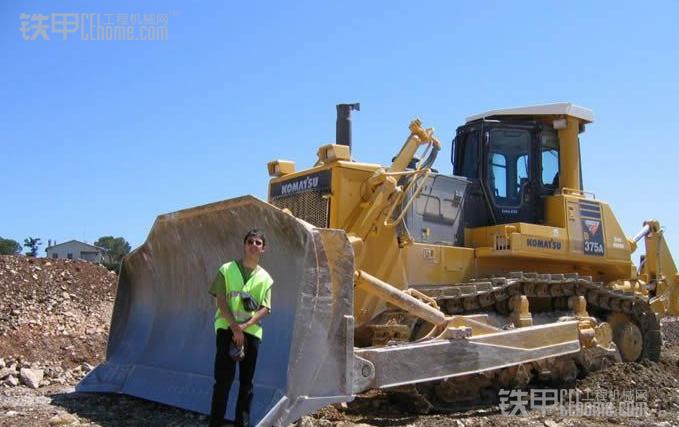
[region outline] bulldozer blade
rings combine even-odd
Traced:
[[[264,335],[259,350],[251,421],[260,425],[285,425],[310,412],[329,404],[352,399],[353,339],[353,251],[344,232],[340,230],[319,229],[251,196],[237,198],[159,216],[143,245],[133,251],[123,262],[111,324],[106,359],[78,384],[76,391],[122,393],[206,414],[210,407],[215,349],[214,317],[216,305],[207,290],[221,264],[242,255],[243,237],[250,228],[258,228],[265,233],[268,245],[260,264],[274,277],[271,314],[263,320]],[[237,378],[229,393],[227,419],[233,419],[238,384]]]

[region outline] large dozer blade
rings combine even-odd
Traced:
[[[259,228],[267,236],[267,249],[261,264],[273,276],[272,312],[263,322],[264,333],[256,369],[252,420],[263,425],[284,425],[307,413],[331,403],[350,400],[352,396],[353,338],[353,252],[343,231],[316,228],[254,197],[247,196],[159,216],[145,243],[124,259],[112,320],[106,359],[77,385],[77,391],[123,393],[207,414],[212,393],[215,338],[213,327],[215,304],[207,289],[221,264],[242,254],[242,238],[250,228]],[[227,418],[233,419],[238,381],[230,391]]]

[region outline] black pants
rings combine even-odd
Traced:
[[[236,363],[239,363],[239,391],[236,409],[235,422],[235,427],[250,427],[250,411],[253,394],[253,379],[255,371],[258,349],[261,340],[245,332],[245,358],[239,362],[235,362],[229,355],[229,348],[233,334],[230,329],[217,329],[217,350],[214,365],[214,375],[215,381],[211,403],[210,426],[222,426],[228,401],[228,396],[235,374]]]

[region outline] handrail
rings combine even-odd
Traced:
[[[570,195],[579,196],[584,198],[588,198],[589,195],[591,199],[596,199],[595,193],[591,192],[587,192],[579,189],[575,189],[566,187],[562,187],[560,190],[561,194],[566,195]]]
[[[389,220],[402,197],[407,194],[412,185],[418,180],[416,179],[411,181],[398,198],[394,201],[384,222],[384,226],[389,227],[393,227],[400,222],[401,222],[411,204],[417,197],[421,191],[431,170],[429,169],[417,170],[412,172],[413,175],[420,174],[424,174],[424,176],[419,178],[420,183],[418,185],[415,191],[402,209],[398,217],[392,221]]]

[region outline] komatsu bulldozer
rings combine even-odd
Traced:
[[[145,243],[126,257],[122,265],[105,361],[80,382],[78,391],[123,393],[208,414],[215,343],[213,327],[215,304],[207,290],[220,264],[242,255],[242,236],[252,227],[266,233],[268,250],[261,263],[273,276],[272,312],[263,322],[264,333],[255,378],[254,418],[260,426],[286,425],[323,406],[349,400],[369,389],[409,390],[424,402],[456,402],[503,387],[521,387],[533,379],[566,381],[612,361],[658,360],[661,348],[659,320],[664,314],[679,314],[679,277],[658,221],[648,219],[635,237],[627,238],[609,205],[583,189],[579,136],[594,119],[591,110],[565,103],[489,111],[470,117],[457,129],[452,148],[452,175],[439,173],[432,168],[441,143],[418,119],[409,124],[409,135],[390,166],[359,162],[351,156],[351,113],[359,104],[338,104],[336,143],[320,146],[314,167],[297,171],[293,161],[277,160],[267,164],[271,178],[267,202],[246,196],[158,216]],[[636,266],[631,257],[642,239],[646,253]],[[236,393],[232,390],[227,418],[232,417]]]

